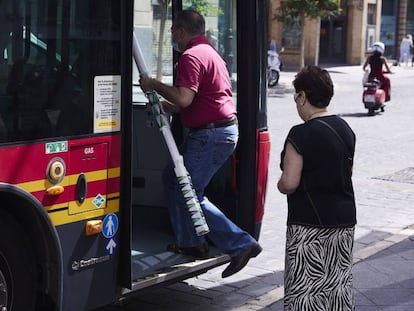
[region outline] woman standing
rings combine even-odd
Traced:
[[[346,122],[338,116],[329,114],[327,108],[334,93],[332,81],[328,72],[318,66],[308,66],[297,74],[293,83],[296,92],[294,98],[299,116],[306,122],[292,127],[287,137],[281,156],[281,164],[282,174],[278,183],[278,190],[287,195],[288,209],[285,269],[285,296],[284,300],[285,310],[323,310],[335,311],[355,310],[352,285],[352,251],[354,239],[354,227],[356,223],[356,211],[353,187],[351,179],[355,144],[355,134]]]
[[[407,34],[402,40],[400,44],[400,54],[399,61],[398,65],[399,65],[404,62],[405,62],[406,67],[408,64],[408,62],[410,58],[410,53],[412,46],[413,48],[413,43],[412,36],[409,34]]]

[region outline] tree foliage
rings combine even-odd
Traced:
[[[213,5],[209,2],[205,0],[184,0],[183,2],[183,6],[189,8],[191,8],[197,11],[201,14],[205,16],[218,16],[222,14],[223,12],[221,8],[219,6]]]
[[[280,22],[288,23],[302,16],[312,19],[332,15],[336,15],[340,13],[340,5],[339,7],[340,0],[282,0],[280,5],[278,9],[278,14],[275,16],[277,20],[282,21]]]
[[[340,13],[340,0],[281,0],[278,12],[275,16],[277,20],[283,23],[284,27],[288,29],[297,27],[301,28],[300,60],[300,67],[304,67],[304,30],[305,18],[314,19],[318,19],[321,17],[336,15]],[[316,59],[315,63],[317,63]]]

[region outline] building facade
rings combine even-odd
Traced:
[[[392,59],[399,59],[399,43],[406,34],[414,34],[414,0],[339,0],[340,12],[338,16],[323,17],[316,20],[305,19],[304,35],[305,39],[305,65],[324,63],[337,63],[355,65],[361,64],[365,59],[370,48],[375,41],[383,41],[386,46],[385,57]],[[275,40],[279,48],[283,46],[283,52],[280,52],[281,61],[288,66],[297,66],[300,62],[300,45],[302,33],[302,28],[298,25],[288,28],[274,18],[277,13],[281,0],[271,0],[269,22],[269,40]]]

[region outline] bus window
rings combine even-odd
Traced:
[[[235,0],[223,1],[214,0],[216,1],[209,1],[207,6],[203,8],[194,7],[191,2],[187,4],[183,1],[183,9],[192,9],[199,10],[204,16],[206,24],[205,26],[206,32],[206,36],[210,42],[217,50],[225,60],[232,83],[234,93],[236,92],[237,72],[237,27],[236,4]]]
[[[2,1],[2,8],[8,17],[0,19],[2,26],[0,64],[0,121],[0,142],[9,142],[93,133],[93,108],[94,96],[93,89],[95,76],[120,74],[120,35],[119,14],[112,0],[102,1],[97,5],[96,1],[41,1],[29,2],[21,0],[11,6],[12,1]]]

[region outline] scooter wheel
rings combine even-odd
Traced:
[[[386,111],[385,110],[383,106],[380,108],[381,113],[382,112]]]
[[[278,71],[274,70],[271,70],[270,75],[270,77],[268,83],[268,87],[273,87],[278,84],[279,79],[279,75],[280,76]]]
[[[371,107],[368,111],[368,116],[374,116],[375,114],[375,110],[372,108]]]

